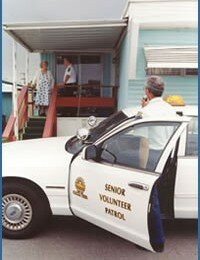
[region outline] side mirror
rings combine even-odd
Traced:
[[[76,135],[78,139],[84,141],[88,139],[89,134],[89,130],[85,128],[82,128],[78,130]]]
[[[95,126],[97,122],[97,118],[94,116],[90,116],[87,121],[89,126],[92,127],[94,127]]]
[[[90,145],[86,147],[84,151],[84,159],[88,160],[93,159],[93,160],[97,158],[97,147],[94,145]]]

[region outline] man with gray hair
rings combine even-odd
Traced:
[[[162,95],[164,91],[164,82],[162,78],[158,76],[150,76],[147,80],[145,86],[145,92],[146,96],[142,99],[141,103],[142,107],[141,111],[144,117],[154,117],[158,118],[171,117],[177,117],[176,113],[172,106],[167,103],[162,99]],[[150,135],[148,132],[144,133],[144,137],[146,138],[147,142],[145,143],[146,149],[145,153],[148,154],[147,164],[146,169],[149,169],[151,171],[155,171],[156,166],[159,159],[161,155],[167,140],[168,140],[173,130],[170,126],[161,131],[153,126],[148,128],[148,131],[152,131]],[[151,208],[149,216],[149,225],[150,239],[152,244],[157,251],[163,251],[164,245],[164,239],[165,241],[161,217],[160,208],[157,188],[155,184],[152,192],[151,203]]]
[[[157,76],[150,76],[147,80],[145,86],[145,92],[146,96],[142,99],[141,103],[142,107],[141,111],[144,117],[156,117],[160,118],[169,117],[177,117],[176,113],[172,106],[170,105],[162,99],[162,95],[164,91],[164,83],[162,78]],[[171,135],[173,131],[173,127],[167,127],[161,131],[156,127],[153,126],[148,128],[148,131],[151,131],[151,135],[147,132],[144,131],[143,135],[148,141],[148,150],[149,156],[147,165],[147,169],[151,170],[155,170],[156,164],[162,152],[167,141]]]
[[[146,96],[142,98],[141,104],[144,109],[142,110],[146,117],[147,116],[175,116],[176,114],[174,110],[171,105],[170,105],[162,99],[162,95],[164,91],[164,82],[162,78],[158,76],[149,76],[147,80],[145,86],[145,92]]]

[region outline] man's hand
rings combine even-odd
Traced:
[[[65,79],[65,83],[67,83],[70,78],[70,75],[66,75]]]
[[[57,86],[59,88],[61,88],[65,86],[65,83],[63,81],[62,83],[58,83]]]
[[[149,101],[147,98],[142,98],[141,102],[141,106],[144,107],[147,105],[148,105]]]

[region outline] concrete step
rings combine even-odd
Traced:
[[[43,120],[29,120],[27,123],[27,127],[44,127],[45,123],[45,121]]]
[[[29,121],[45,121],[46,119],[46,117],[35,116],[31,116],[30,118],[29,116]]]
[[[25,128],[25,133],[30,133],[28,134],[33,133],[41,133],[39,134],[43,133],[44,127],[43,126],[39,127],[41,126],[33,126],[31,127],[29,126]]]
[[[42,138],[42,134],[38,133],[33,133],[35,134],[31,133],[24,133],[23,136],[23,140],[32,139]]]

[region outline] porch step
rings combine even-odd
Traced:
[[[46,117],[34,116],[29,117],[29,120],[32,121],[45,121],[46,119]]]
[[[24,133],[23,136],[23,140],[32,139],[42,138],[42,134],[40,133]]]
[[[42,138],[45,122],[46,118],[44,117],[30,117],[28,120],[27,125],[24,130],[24,133],[22,135],[22,139],[24,140],[31,139]]]
[[[45,123],[45,120],[41,120],[37,119],[39,120],[29,120],[27,123],[27,127],[44,127]]]
[[[25,133],[29,133],[27,134],[34,133],[42,133],[44,128],[45,127],[37,126],[31,126],[33,127],[27,126],[25,129]]]

